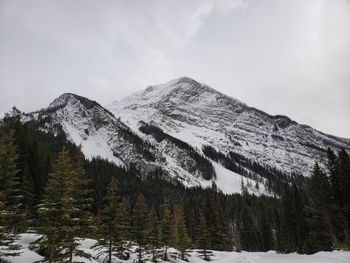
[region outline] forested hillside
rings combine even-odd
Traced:
[[[154,262],[161,258],[168,260],[168,247],[176,248],[178,258],[186,259],[188,249],[200,249],[200,256],[206,260],[210,260],[211,256],[210,250],[264,251],[273,250],[283,253],[295,252],[308,254],[336,249],[350,249],[350,156],[345,150],[333,153],[332,149],[327,149],[328,163],[327,169],[322,169],[316,162],[309,180],[302,181],[297,178],[281,178],[278,184],[280,195],[274,197],[250,195],[245,189],[245,180],[242,179],[242,195],[237,194],[227,195],[218,190],[215,184],[205,190],[199,187],[187,188],[178,182],[164,179],[161,170],[156,170],[146,176],[141,176],[138,170],[131,164],[127,167],[120,167],[106,160],[97,158],[85,159],[79,147],[69,142],[63,132],[54,135],[40,131],[35,121],[21,122],[21,115],[15,109],[0,122],[0,258],[18,253],[18,248],[13,242],[20,233],[34,231],[42,236],[32,244],[47,262],[72,262],[74,254],[89,257],[85,252],[79,251],[77,238],[92,238],[98,240],[95,245],[107,253],[107,262],[111,262],[112,255],[116,255],[121,259],[128,259],[131,253],[136,253],[138,259],[141,263],[146,252],[151,254]],[[210,148],[206,148],[205,153],[211,159],[219,159],[228,166],[241,157],[232,155],[226,156],[214,151]],[[251,168],[263,170],[268,177],[278,172],[252,163],[244,163]],[[136,250],[131,250],[131,245],[136,246]],[[273,182],[277,182],[279,178],[274,178]]]

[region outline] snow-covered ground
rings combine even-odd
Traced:
[[[350,263],[350,252],[341,251],[325,252],[320,252],[313,255],[299,255],[295,253],[289,254],[278,254],[274,251],[266,252],[227,252],[213,251],[214,255],[211,261],[218,263]],[[31,263],[43,259],[40,255],[29,249],[29,244],[39,237],[33,234],[22,234],[20,239],[18,242],[22,247],[20,256],[6,258],[11,263]],[[92,258],[88,259],[75,257],[75,261],[82,262],[103,263],[104,257],[97,258],[98,251],[90,248],[97,242],[95,240],[89,239],[84,239],[81,243],[81,249],[91,254]],[[204,263],[205,261],[198,257],[198,253],[194,250],[189,253],[189,262],[198,263]],[[136,262],[136,255],[132,254],[129,260],[125,261],[116,259],[112,262],[120,262],[131,263]],[[172,262],[185,263],[181,260],[177,259],[172,259]],[[174,252],[174,250],[170,250],[170,252]]]

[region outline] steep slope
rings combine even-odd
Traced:
[[[197,151],[187,144],[168,135],[157,129],[157,136],[145,139],[136,134],[119,119],[115,118],[115,116],[96,102],[74,94],[66,93],[57,98],[46,108],[37,112],[31,113],[26,115],[27,120],[36,120],[40,125],[40,129],[47,132],[57,133],[62,130],[69,140],[77,145],[81,145],[83,152],[87,158],[98,157],[107,159],[119,165],[129,166],[135,164],[140,170],[141,175],[146,175],[151,172],[161,169],[163,175],[171,179],[176,179],[189,186],[210,186],[215,177],[215,172],[211,163],[208,159],[200,155]],[[151,134],[155,135],[154,130]],[[161,133],[162,138],[158,137]]]
[[[273,116],[238,101],[192,79],[184,77],[161,85],[151,86],[124,99],[110,104],[106,107],[139,134],[143,134],[139,131],[140,121],[151,124],[160,128],[165,132],[174,137],[182,140],[200,151],[207,145],[223,155],[236,154],[243,159],[250,160],[262,165],[272,167],[290,174],[294,173],[308,175],[315,161],[325,165],[325,149],[330,147],[336,150],[342,147],[350,151],[350,140],[325,134],[305,125],[301,125],[285,116]]]
[[[151,146],[143,142],[143,140],[136,135],[124,124],[111,113],[96,102],[74,94],[66,93],[56,99],[45,109],[28,115],[30,119],[35,118],[40,124],[42,130],[55,133],[62,129],[70,140],[77,145],[81,145],[83,152],[87,158],[98,156],[107,159],[120,165],[127,165],[133,162],[144,159],[153,159]]]

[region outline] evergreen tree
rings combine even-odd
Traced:
[[[77,199],[78,195],[77,191],[85,192],[78,185],[83,184],[81,177],[83,173],[81,167],[75,168],[69,154],[64,147],[59,154],[55,164],[54,170],[50,173],[42,204],[39,207],[40,225],[37,232],[43,236],[37,242],[41,247],[47,251],[47,261],[52,262],[62,260],[73,261],[73,254],[88,257],[90,256],[77,249],[78,245],[77,237],[81,232],[81,225],[85,212],[83,211],[86,207],[82,205],[85,201]]]
[[[79,256],[88,258],[91,256],[85,253],[81,250],[77,249],[79,245],[78,238],[85,237],[91,226],[91,215],[89,211],[91,200],[88,196],[88,181],[85,177],[85,172],[83,166],[84,157],[80,150],[76,154],[76,158],[75,162],[71,161],[72,167],[73,169],[71,173],[66,173],[66,178],[67,186],[65,196],[63,200],[63,204],[66,212],[65,217],[65,225],[62,230],[64,231],[64,247],[68,248],[65,254],[68,258],[69,263],[73,262],[73,255],[75,254]]]
[[[49,263],[63,260],[63,253],[65,249],[64,244],[67,228],[66,224],[68,211],[67,210],[67,192],[70,188],[68,179],[73,171],[73,167],[68,153],[64,148],[60,153],[56,161],[54,169],[49,175],[48,182],[45,191],[44,199],[39,207],[39,212],[40,225],[36,231],[43,236],[35,242],[41,245],[39,246],[47,252],[46,258]]]
[[[2,259],[5,256],[16,256],[20,254],[16,251],[21,248],[13,243],[15,241],[14,237],[8,234],[7,229],[7,224],[6,222],[8,211],[5,206],[5,204],[3,200],[3,196],[4,196],[2,192],[0,192],[0,262],[3,262]]]
[[[340,184],[341,184],[339,176],[337,169],[337,157],[333,150],[332,151],[329,147],[327,150],[327,157],[328,161],[327,166],[329,173],[330,177],[331,189],[332,197],[335,203],[339,204],[341,201],[341,195]]]
[[[133,237],[138,246],[137,250],[138,262],[141,263],[143,260],[143,250],[147,248],[146,247],[148,243],[148,237],[149,231],[148,227],[149,225],[148,216],[148,212],[145,204],[145,200],[143,194],[141,193],[138,197],[136,204],[133,210],[132,223],[132,229]]]
[[[197,230],[197,245],[199,249],[200,249],[199,254],[204,260],[209,261],[210,261],[211,252],[209,251],[210,245],[210,235],[208,230],[208,226],[205,217],[201,211],[200,213],[199,224]]]
[[[155,208],[152,208],[150,213],[149,224],[148,244],[150,248],[150,251],[152,255],[152,260],[153,262],[157,262],[159,255],[159,251],[158,251],[161,246],[161,226],[158,218],[154,209]]]
[[[175,207],[173,212],[173,216],[171,222],[171,228],[170,246],[171,246],[177,249],[179,240],[178,231],[178,220],[177,216],[178,212],[178,207]]]
[[[163,212],[162,222],[161,227],[162,236],[161,237],[161,243],[163,247],[164,245],[164,252],[163,259],[166,261],[168,261],[168,249],[170,245],[171,247],[171,216],[169,208],[166,206],[165,205]]]
[[[8,209],[7,218],[7,231],[12,234],[16,235],[21,228],[23,228],[24,220],[25,216],[23,208],[23,197],[21,194],[19,181],[18,174],[17,163],[18,155],[16,151],[16,146],[14,142],[13,131],[12,129],[9,130],[2,126],[0,133],[0,143],[1,147],[0,160],[0,191],[3,192],[3,197],[5,205]]]
[[[240,229],[239,227],[240,236],[240,240],[241,246],[243,250],[252,251],[256,251],[258,247],[258,242],[257,244],[258,238],[257,229],[255,228],[252,220],[252,216],[249,213],[249,209],[247,205],[243,204],[239,216],[239,221]]]
[[[0,127],[0,248],[0,261],[3,256],[17,255],[18,246],[13,243],[15,240],[18,228],[21,223],[18,219],[22,219],[20,197],[18,197],[18,190],[17,173],[18,171],[16,165],[17,156],[15,147],[13,141],[13,133],[10,131],[5,131],[4,127],[2,124]]]
[[[282,248],[283,246],[282,252],[289,253],[296,251],[300,253],[303,252],[303,248],[306,237],[308,231],[305,219],[303,202],[301,198],[299,190],[295,184],[293,184],[291,189],[286,189],[284,194],[281,200],[281,228]]]
[[[337,170],[339,174],[340,184],[341,198],[342,198],[341,202],[341,206],[339,209],[339,213],[340,217],[341,227],[343,230],[342,240],[344,248],[350,249],[350,157],[348,153],[343,148],[338,154],[338,158],[337,162],[338,168]]]
[[[115,254],[122,258],[125,256],[128,233],[127,209],[124,201],[122,201],[118,193],[117,183],[115,177],[112,177],[110,183],[108,187],[107,193],[104,199],[105,203],[104,207],[101,211],[100,216],[100,222],[97,227],[98,239],[98,247],[104,248],[99,254],[107,253],[107,257],[106,259],[108,263],[112,263],[112,256]]]
[[[190,239],[188,236],[185,219],[185,216],[184,211],[182,206],[179,206],[176,217],[177,217],[177,221],[176,219],[177,225],[177,232],[178,240],[176,248],[180,251],[180,256],[182,260],[186,260],[187,250],[190,246]]]
[[[308,223],[310,230],[309,234],[306,240],[304,252],[309,253],[314,253],[318,251],[322,250],[326,251],[331,249],[332,235],[334,241],[334,234],[331,233],[332,229],[330,217],[330,205],[332,192],[331,191],[331,186],[327,176],[322,170],[316,162],[313,169],[312,175],[309,182],[307,187],[307,191],[309,198],[309,203],[306,209],[306,219]]]

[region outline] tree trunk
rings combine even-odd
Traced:
[[[142,263],[142,253],[141,246],[139,246],[138,256],[139,262],[140,263]]]
[[[109,256],[108,263],[111,263],[112,261],[112,240],[109,240],[109,249],[108,253],[109,251]]]
[[[164,259],[164,261],[168,261],[168,255],[167,250],[168,252],[168,247],[166,244],[165,248]]]
[[[48,257],[49,263],[51,263],[53,262],[53,247],[50,247],[49,250],[49,259]]]
[[[73,250],[71,246],[69,254],[69,263],[72,263],[73,261]]]

